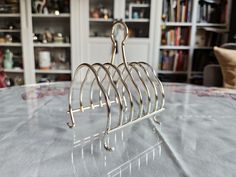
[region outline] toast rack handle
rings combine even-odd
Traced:
[[[123,37],[124,36],[122,41],[121,42],[122,55],[124,64],[127,65],[125,52],[124,45],[125,47],[125,42],[128,37],[128,28],[126,24],[122,21],[122,19],[118,20],[115,20],[113,23],[112,27],[111,38],[113,45],[112,50],[112,54],[111,63],[114,64],[115,55],[117,51],[118,47],[117,44],[117,40],[115,38],[115,30],[118,26],[122,26],[123,28],[124,33]]]

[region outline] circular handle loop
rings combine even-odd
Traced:
[[[115,20],[112,27],[111,38],[113,44],[112,48],[112,52],[111,63],[114,64],[115,54],[117,50],[117,43],[115,39],[115,30],[119,25],[123,27],[124,35],[124,37],[121,43],[122,55],[123,59],[123,63],[124,63],[126,67],[127,65],[125,52],[124,45],[125,47],[125,42],[128,37],[128,28],[126,24],[122,21],[122,19],[118,20]]]
[[[122,21],[122,19],[119,20],[115,20],[112,27],[111,39],[114,45],[115,42],[116,44],[115,40],[115,36],[114,38],[115,34],[115,30],[117,26],[121,25],[123,27],[124,31],[124,37],[122,41],[123,44],[128,37],[128,28],[126,24]]]

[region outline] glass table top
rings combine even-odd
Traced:
[[[174,176],[234,176],[236,172],[236,94],[235,90],[202,87],[184,84],[164,83],[166,98],[165,110],[159,115],[160,125],[156,123],[150,118],[112,133],[109,137],[109,142],[116,149],[112,152],[105,151],[101,140],[105,126],[104,111],[99,109],[78,113],[75,129],[69,129],[66,124],[70,118],[66,112],[68,108],[68,100],[69,83],[65,82],[3,89],[0,90],[0,172],[1,176],[34,177],[50,177],[54,176],[67,177],[73,176],[80,177],[96,177],[105,176],[109,177],[144,176]]]

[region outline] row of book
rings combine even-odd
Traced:
[[[162,17],[163,21],[176,22],[191,22],[191,14],[192,12],[193,0],[164,0],[163,3],[162,13]]]
[[[227,0],[201,0],[199,1],[198,12],[198,16],[197,20],[198,22],[209,23],[225,23],[226,18],[226,14],[227,8],[226,10]]]
[[[186,27],[175,27],[177,28],[172,28],[166,29],[162,31],[161,44],[164,45],[175,45],[173,46],[187,45],[189,44],[190,32],[190,28]]]
[[[187,70],[188,60],[189,55],[187,51],[179,50],[162,50],[161,53],[160,67],[158,67],[162,70],[177,71],[185,71]]]
[[[219,46],[224,43],[226,42],[226,37],[227,29],[223,29],[219,28],[220,29],[208,27],[203,27],[205,28],[198,29],[196,33],[196,37],[195,46],[198,47],[208,47]]]

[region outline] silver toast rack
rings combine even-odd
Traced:
[[[141,121],[148,118],[153,118],[155,122],[159,123],[157,119],[157,114],[164,110],[165,96],[163,86],[158,78],[156,73],[152,66],[144,62],[127,62],[125,51],[125,42],[128,37],[128,27],[122,20],[118,20],[113,23],[111,35],[111,39],[113,44],[111,62],[102,64],[98,63],[91,64],[83,63],[78,66],[74,74],[73,81],[72,79],[69,95],[69,108],[68,112],[70,116],[70,121],[66,124],[71,128],[75,127],[75,112],[83,112],[90,109],[103,108],[106,110],[106,128],[104,132],[103,142],[106,150],[111,151],[115,148],[109,146],[108,135],[117,130]],[[115,37],[116,30],[122,28],[124,32],[124,37],[121,43],[122,58],[123,62],[116,66],[114,62],[118,46]],[[72,103],[72,98],[78,100],[78,105],[76,108]],[[87,99],[84,94],[85,91],[89,93],[89,100],[83,100],[84,96]],[[84,77],[79,74],[83,68],[87,72],[83,72]],[[112,110],[113,106],[117,109],[115,115]],[[76,96],[72,93],[76,90],[79,93]],[[79,87],[77,83],[78,78],[80,78]],[[89,83],[87,88],[85,85]]]

